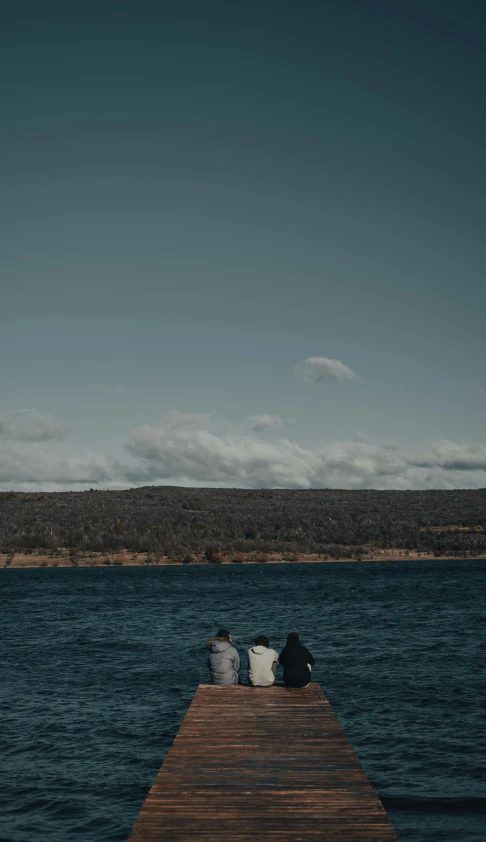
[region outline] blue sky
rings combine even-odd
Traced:
[[[482,2],[421,0],[405,2],[262,2],[225,0],[36,2],[21,0],[2,9],[0,60],[2,66],[0,310],[0,489],[119,487],[157,483],[198,485],[377,488],[486,487],[485,243],[486,15]]]

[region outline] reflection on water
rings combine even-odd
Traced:
[[[297,630],[317,659],[312,678],[322,683],[365,769],[386,805],[402,842],[449,840],[485,841],[486,730],[484,657],[486,632],[485,564],[472,560],[455,562],[422,562],[157,568],[103,568],[0,571],[2,667],[0,750],[0,842],[108,842],[126,839],[144,798],[200,681],[207,680],[204,641],[220,626],[229,627],[240,650],[247,648],[256,633],[265,632],[276,650],[283,646],[287,632]]]

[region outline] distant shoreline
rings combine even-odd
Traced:
[[[486,490],[422,491],[375,491],[255,489],[203,489],[160,486],[120,491],[47,492],[0,492],[0,567],[139,566],[149,564],[172,567],[180,564],[281,563],[321,563],[365,561],[423,560],[486,557]]]
[[[224,555],[217,560],[208,560],[204,555],[194,554],[191,561],[164,556],[155,559],[148,553],[133,553],[126,551],[115,553],[90,553],[83,555],[66,551],[64,555],[53,556],[19,553],[15,555],[0,553],[0,569],[17,569],[62,567],[67,568],[115,566],[133,567],[162,566],[205,566],[212,567],[247,564],[308,564],[411,561],[445,561],[470,559],[476,561],[486,561],[486,556],[476,556],[450,555],[436,556],[432,553],[407,551],[402,549],[390,549],[354,557],[333,558],[327,555],[311,554],[253,553]]]

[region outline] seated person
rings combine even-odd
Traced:
[[[232,638],[230,633],[225,629],[220,629],[216,636],[207,641],[207,646],[209,650],[208,663],[211,681],[214,685],[234,685],[241,683],[239,679],[238,672],[240,668],[240,658],[236,648],[232,646]]]
[[[284,682],[290,687],[301,688],[305,687],[310,683],[311,673],[311,668],[314,664],[314,659],[310,652],[300,642],[298,634],[294,632],[288,635],[286,644],[279,657],[279,662],[283,667],[284,671],[283,678]]]
[[[275,680],[276,669],[278,661],[278,653],[274,650],[269,648],[269,640],[267,636],[261,635],[255,638],[255,645],[248,650],[248,676],[250,685],[264,687],[271,686]]]

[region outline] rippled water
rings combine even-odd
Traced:
[[[402,842],[436,840],[484,842],[486,835],[486,730],[484,657],[486,638],[486,564],[477,561],[439,562],[423,562],[211,567],[0,570],[1,629],[0,752],[0,842],[105,842],[126,840],[144,798],[200,681],[206,681],[205,639],[223,624],[232,630],[237,647],[244,650],[257,632],[267,632],[275,649],[283,646],[287,632],[297,629],[317,660],[312,677],[321,683],[391,817]]]

